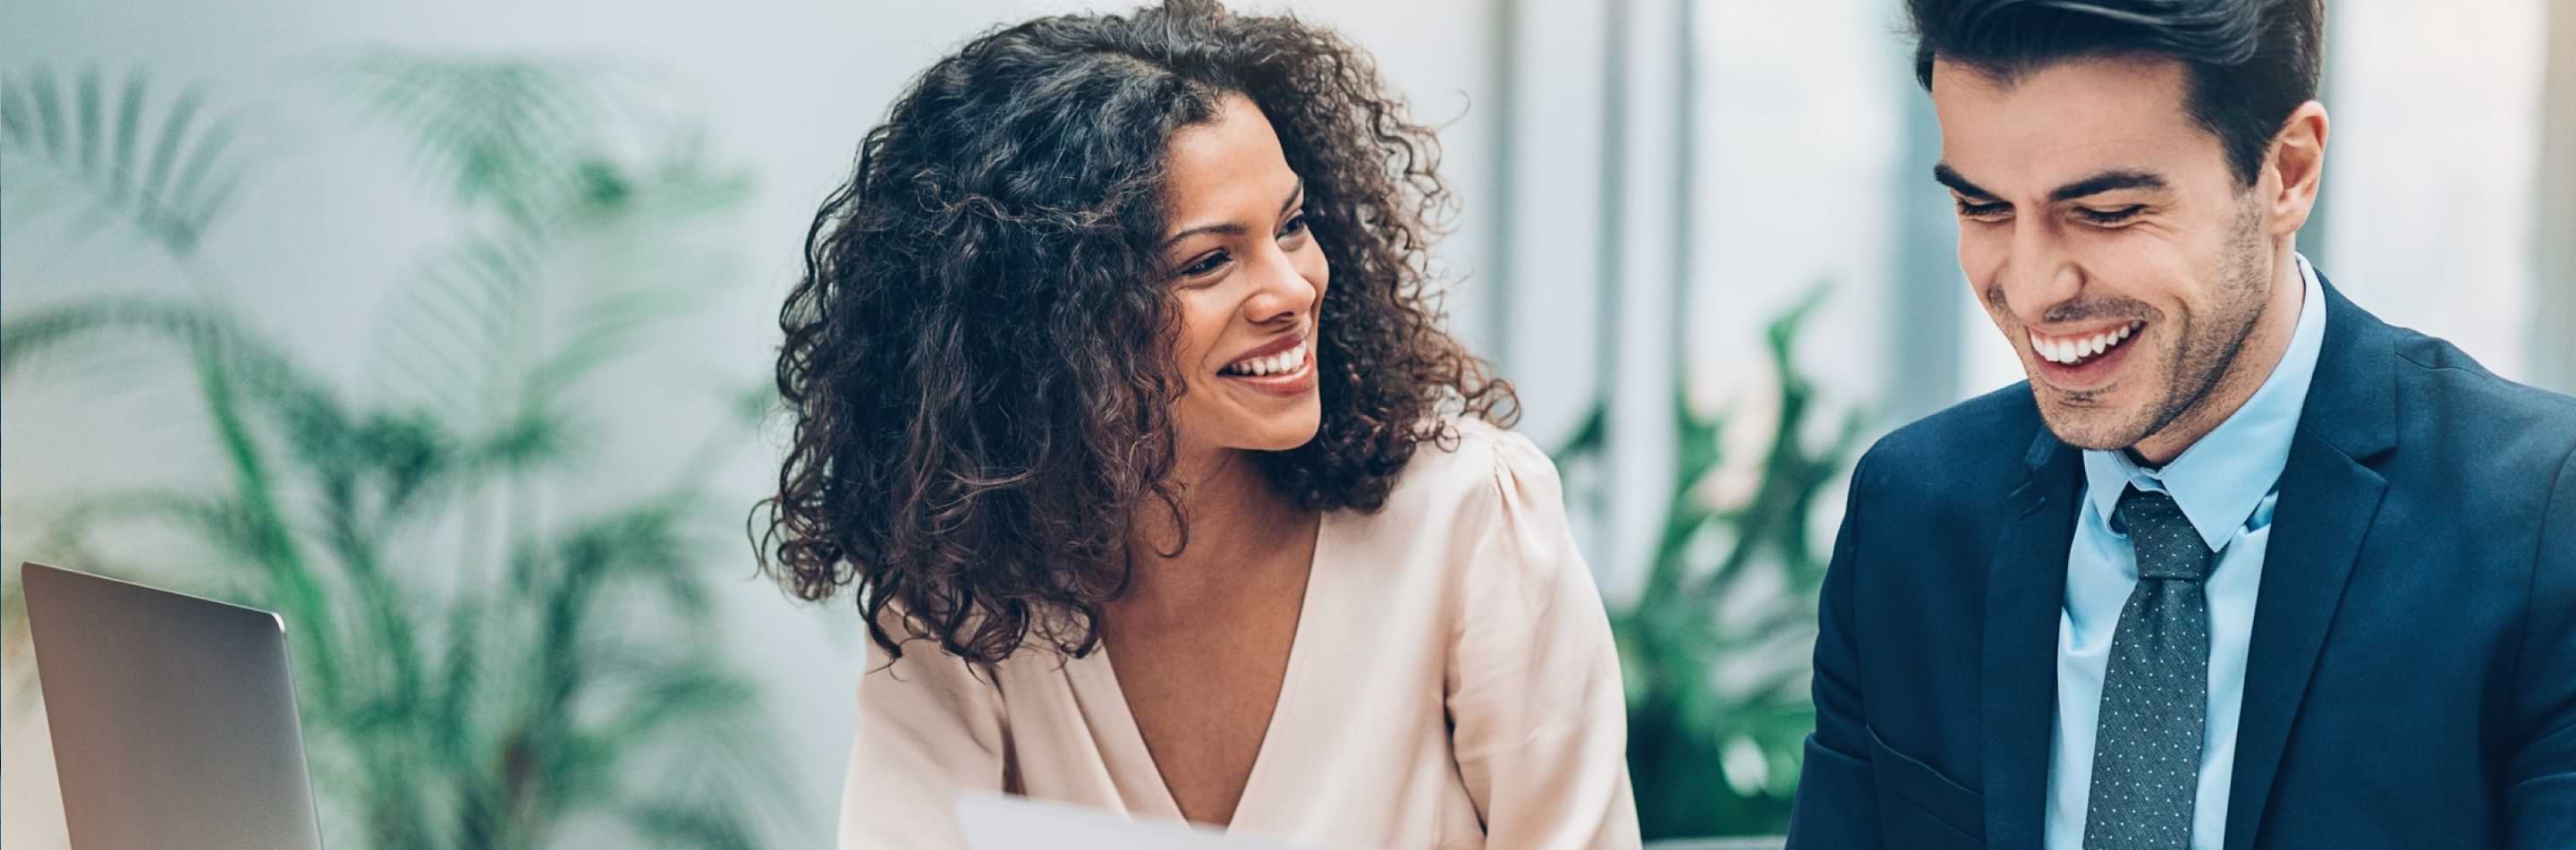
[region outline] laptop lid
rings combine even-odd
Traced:
[[[320,837],[301,738],[282,620],[270,613],[69,570],[30,563],[22,567],[26,605],[72,850],[163,850],[182,847],[212,850],[320,850]]]

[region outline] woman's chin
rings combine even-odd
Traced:
[[[1230,447],[1245,451],[1266,452],[1286,452],[1300,448],[1312,442],[1319,432],[1320,418],[1316,409],[1240,423],[1240,427],[1231,430],[1226,441]]]
[[[1253,452],[1283,452],[1298,449],[1312,442],[1320,431],[1322,404],[1317,394],[1311,392],[1294,399],[1268,398],[1240,399],[1211,394],[1199,398],[1211,398],[1221,403],[1192,405],[1187,397],[1176,412],[1182,445]]]
[[[1258,451],[1275,452],[1286,452],[1300,448],[1312,442],[1320,430],[1311,423],[1306,427],[1299,429],[1283,429],[1275,434],[1267,435],[1248,448]]]

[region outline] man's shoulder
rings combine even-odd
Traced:
[[[1874,444],[1862,457],[1855,474],[1854,486],[1864,499],[1896,495],[1991,499],[2005,495],[2028,478],[2027,458],[2044,429],[2033,393],[2025,381],[1968,400],[1894,430]]]
[[[2401,444],[2425,441],[2450,444],[2444,452],[2463,464],[2453,470],[2475,478],[2480,470],[2508,479],[2553,479],[2576,450],[2576,398],[2514,382],[2495,374],[2447,340],[2399,328],[2394,346],[2399,394],[2396,404],[2404,421]]]
[[[2430,401],[2460,413],[2486,418],[2507,426],[2547,426],[2550,434],[2576,441],[2576,398],[2515,382],[2496,375],[2448,340],[2397,327],[2395,351],[2401,368],[2401,383],[2422,401]]]
[[[2496,374],[2450,341],[2382,320],[2347,302],[2332,322],[2347,323],[2346,335],[2358,335],[2345,356],[2386,357],[2388,372],[2370,369],[2362,373],[2376,380],[2393,380],[2397,456],[2392,470],[2422,473],[2422,480],[2450,483],[2470,494],[2501,489],[2517,490],[2530,483],[2545,483],[2555,478],[2576,451],[2576,398],[2511,381]]]

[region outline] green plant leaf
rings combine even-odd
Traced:
[[[577,164],[586,153],[606,146],[595,130],[620,109],[595,68],[568,62],[515,59],[470,59],[378,49],[341,66],[366,118],[396,128],[415,167],[467,209],[490,209],[532,224],[534,211],[554,207],[579,189]]]
[[[564,457],[598,437],[571,387],[636,355],[654,327],[724,278],[725,257],[699,252],[676,239],[746,197],[740,172],[713,165],[685,132],[676,146],[639,157],[617,150],[603,124],[620,117],[588,70],[564,63],[379,55],[360,74],[373,120],[401,129],[413,162],[450,190],[466,239],[421,268],[384,327],[416,355],[388,362],[420,387],[372,399],[325,382],[210,291],[202,302],[111,296],[74,297],[0,318],[0,380],[28,381],[31,365],[114,349],[170,353],[168,372],[195,379],[228,486],[176,484],[100,497],[56,529],[104,539],[146,526],[175,531],[244,576],[225,596],[280,610],[294,632],[310,758],[327,797],[331,834],[383,850],[548,846],[570,822],[605,817],[633,832],[633,843],[750,847],[764,818],[792,800],[753,689],[714,654],[705,552],[717,535],[695,466],[669,490],[639,494],[591,517],[547,518]],[[90,217],[114,214],[160,239],[184,268],[197,272],[196,241],[244,185],[230,117],[217,118],[197,88],[168,98],[142,75],[88,74],[66,86],[44,68],[0,82],[0,153],[10,157],[13,205],[28,172],[80,194]],[[619,808],[639,799],[662,804],[660,819],[627,819]]]
[[[1784,829],[1803,739],[1814,720],[1806,689],[1816,593],[1825,565],[1808,540],[1808,520],[1823,490],[1845,470],[1862,427],[1859,413],[1848,414],[1825,447],[1809,447],[1804,426],[1817,407],[1816,390],[1793,359],[1797,330],[1826,294],[1821,285],[1773,321],[1767,335],[1779,395],[1772,441],[1758,465],[1761,476],[1748,503],[1717,513],[1700,504],[1697,483],[1722,465],[1720,435],[1727,416],[1695,414],[1675,385],[1681,466],[1643,594],[1610,612],[1629,689],[1630,764],[1646,838],[1776,833]],[[1749,788],[1723,770],[1732,745],[1740,768],[1746,751],[1760,754],[1759,784]],[[1605,450],[1592,418],[1566,450],[1587,455]],[[1759,605],[1746,614],[1737,603],[1749,594]],[[1721,605],[1735,614],[1720,621]]]
[[[51,68],[42,65],[0,83],[0,153],[24,168],[17,176],[34,178],[33,201],[21,206],[21,215],[39,215],[63,209],[81,213],[70,227],[75,240],[94,235],[105,221],[121,221],[173,256],[190,256],[249,178],[248,161],[230,152],[239,136],[231,117],[200,127],[204,95],[193,87],[165,104],[155,104],[144,72],[130,72],[112,97],[103,74],[95,69],[85,72],[68,93]],[[78,201],[55,201],[56,190],[71,191]]]
[[[620,814],[651,847],[696,848],[700,850],[747,850],[760,847],[751,825],[733,807],[704,801],[666,798],[639,802],[620,807]]]

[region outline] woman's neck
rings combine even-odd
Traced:
[[[1139,511],[1131,532],[1131,589],[1150,594],[1186,590],[1208,582],[1225,582],[1225,566],[1253,563],[1284,548],[1303,547],[1299,535],[1312,535],[1314,517],[1272,486],[1253,452],[1222,448],[1184,459],[1173,475],[1173,491],[1188,528],[1184,547],[1181,527],[1161,503],[1150,501]]]

